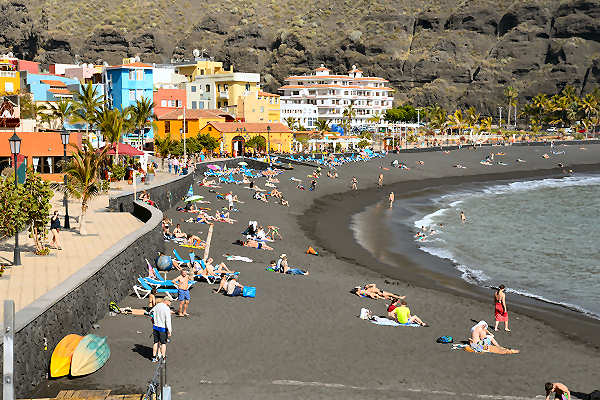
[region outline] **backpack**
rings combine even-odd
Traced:
[[[118,314],[122,312],[121,311],[117,304],[113,301],[112,300],[109,304],[109,307],[110,311],[111,311]]]
[[[442,343],[446,344],[449,343],[453,343],[453,338],[450,336],[441,336],[435,341],[438,343]]]

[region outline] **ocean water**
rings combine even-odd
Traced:
[[[416,233],[423,226],[436,229],[437,233],[417,242],[422,250],[439,257],[453,260],[462,278],[474,284],[488,287],[505,284],[508,293],[517,293],[562,305],[600,319],[600,175],[582,175],[556,179],[548,179],[501,184],[446,194],[438,197],[426,209],[414,210],[417,214],[409,221]],[[468,220],[465,224],[461,223],[459,215],[463,210]],[[391,219],[392,223],[399,222],[400,216]]]

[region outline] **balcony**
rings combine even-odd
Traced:
[[[16,78],[17,75],[16,71],[0,71],[0,77],[7,78]]]
[[[224,91],[219,91],[219,97],[223,99],[229,99],[229,95],[228,90]]]

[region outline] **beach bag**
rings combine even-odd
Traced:
[[[453,343],[453,338],[450,336],[441,336],[435,341],[438,343],[442,343],[446,344],[449,343]]]
[[[371,311],[365,308],[361,308],[360,314],[359,317],[364,320],[366,320],[370,319],[371,315]]]
[[[245,297],[249,297],[254,298],[256,295],[256,287],[252,287],[246,286],[243,289],[242,296]]]

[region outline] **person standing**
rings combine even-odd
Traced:
[[[150,311],[150,315],[152,316],[153,328],[153,355],[152,362],[158,362],[160,358],[166,357],[166,350],[167,338],[172,336],[170,300],[166,297],[163,301],[155,305]]]
[[[498,326],[500,322],[504,322],[505,326],[505,331],[510,332],[508,325],[508,315],[506,306],[505,291],[505,287],[502,283],[496,291],[494,295],[495,305],[495,326],[494,330],[498,332]]]
[[[52,235],[52,239],[50,244],[51,248],[52,246],[59,250],[62,250],[59,240],[59,234],[61,226],[60,221],[58,214],[58,211],[54,211],[54,212],[50,220],[50,227]]]
[[[463,211],[460,212],[460,217],[461,221],[463,224],[466,223],[466,217]]]
[[[395,202],[395,197],[394,192],[390,192],[388,200],[389,200],[389,208],[391,209],[393,206],[394,200]]]
[[[352,190],[357,190],[357,187],[358,181],[356,177],[353,177],[351,183]]]
[[[189,316],[187,309],[190,301],[189,284],[189,280],[187,274],[187,270],[182,269],[179,276],[172,281],[174,285],[178,290],[178,294],[179,308],[177,316],[183,317],[184,316]]]
[[[225,199],[228,203],[228,207],[229,211],[232,211],[234,207],[234,202],[232,193],[231,191],[226,194]]]
[[[384,178],[383,173],[380,173],[378,179],[378,186],[380,189],[383,185],[383,180]]]
[[[170,156],[169,155],[167,162],[168,166],[168,170],[169,174],[172,173],[173,165],[173,158]]]

